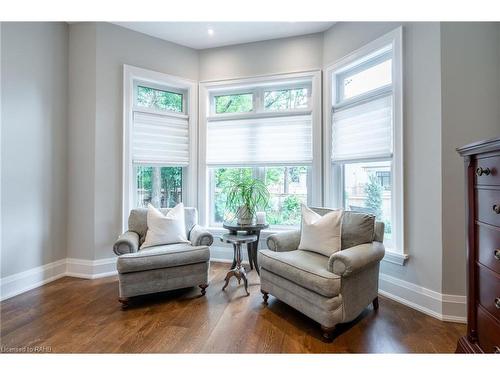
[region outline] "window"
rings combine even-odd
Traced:
[[[344,73],[338,78],[339,86],[340,84],[338,100],[340,101],[350,99],[377,89],[391,84],[392,80],[392,61],[389,54],[384,54],[376,60],[376,64],[371,66],[363,66],[355,68]]]
[[[299,226],[301,218],[301,204],[307,204],[307,190],[309,170],[309,166],[286,166],[284,167],[268,167],[264,169],[264,180],[271,196],[270,202],[270,206],[267,212],[267,220],[270,225],[290,225]]]
[[[146,207],[150,203],[156,207],[173,207],[177,204],[182,201],[182,185],[183,167],[162,167],[137,165],[135,168],[135,173],[137,181],[136,188],[135,207]]]
[[[230,181],[237,176],[253,176],[254,172],[252,168],[211,168],[209,171],[210,175],[211,191],[210,196],[212,197],[211,201],[211,208],[210,210],[211,214],[210,225],[220,225],[225,220],[230,221],[233,219],[228,214],[225,209],[226,196],[225,191],[229,186]]]
[[[330,180],[327,203],[347,209],[372,214],[385,223],[384,243],[389,251],[404,252],[403,240],[402,157],[402,115],[401,44],[401,29],[397,29],[335,64],[327,70],[327,81],[331,89],[328,102],[332,103],[331,112],[326,133],[329,138],[325,143],[331,159],[325,176]]]
[[[242,93],[244,94],[225,95],[215,96],[215,111],[217,114],[226,113],[236,113],[251,112],[253,108],[253,93]]]
[[[376,171],[376,176],[380,185],[385,189],[383,190],[391,190],[391,175],[390,171]]]
[[[207,209],[205,213],[208,225],[213,226],[221,225],[222,221],[229,219],[224,211],[226,198],[224,191],[232,175],[241,173],[248,174],[264,181],[271,195],[266,217],[269,224],[273,226],[295,226],[300,224],[300,203],[321,203],[321,156],[320,142],[321,130],[319,96],[315,106],[313,92],[320,96],[319,72],[288,75],[286,79],[280,76],[260,81],[252,79],[240,80],[236,83],[227,82],[204,84],[200,85],[201,97],[206,97],[209,102],[205,128],[202,132],[206,144],[204,162],[207,173],[201,172],[201,179],[206,178],[206,192],[199,195],[205,199]]]
[[[148,202],[158,208],[175,206],[178,202],[194,202],[193,195],[196,177],[194,168],[196,161],[193,157],[195,142],[193,128],[195,124],[190,110],[195,103],[194,99],[195,83],[193,82],[159,73],[129,66],[124,66],[124,93],[125,97],[124,120],[124,183],[123,224],[125,228],[129,212],[134,207],[147,207]]]
[[[183,112],[183,95],[184,94],[161,90],[150,87],[139,85],[137,85],[136,92],[136,104],[142,107],[160,110],[162,111]]]
[[[384,242],[387,247],[392,248],[392,220],[391,216],[392,208],[392,193],[390,186],[391,161],[381,161],[379,162],[369,162],[349,163],[343,164],[344,188],[344,207],[349,210],[372,214],[380,221],[384,221],[385,227]]]
[[[286,226],[291,225],[299,225],[301,217],[300,204],[307,204],[307,193],[308,177],[310,173],[310,168],[306,166],[292,166],[274,167],[220,168],[209,168],[211,191],[210,196],[214,198],[211,199],[210,218],[210,225],[214,226],[221,225],[224,220],[231,220],[232,218],[225,210],[226,195],[224,190],[228,187],[231,179],[238,175],[250,176],[263,179],[270,193],[270,199],[269,206],[266,211],[267,221],[270,225]]]
[[[267,110],[272,110],[277,111],[282,110],[299,109],[308,108],[308,88],[297,88],[295,89],[285,89],[270,91],[264,91],[264,108]]]

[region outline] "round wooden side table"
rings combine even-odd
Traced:
[[[241,244],[249,244],[257,241],[257,235],[230,234],[225,234],[221,237],[221,241],[233,244],[235,261],[236,261],[235,265],[232,268],[227,274],[225,278],[225,283],[222,289],[224,291],[228,284],[231,277],[236,277],[239,285],[243,278],[245,290],[248,296],[249,295],[248,288],[248,282],[245,270],[241,263],[242,259],[241,252]]]
[[[247,243],[247,249],[250,267],[251,271],[255,267],[256,271],[260,276],[260,271],[258,265],[257,257],[260,235],[261,230],[266,229],[270,226],[267,224],[261,224],[239,225],[237,223],[226,222],[222,223],[224,228],[229,230],[229,234],[236,235],[240,231],[244,232],[248,235],[256,235],[257,237],[256,241],[254,242]],[[233,263],[231,268],[234,268],[237,259],[233,258]]]

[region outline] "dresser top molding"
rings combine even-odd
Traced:
[[[500,137],[496,137],[498,138],[493,138],[477,142],[471,143],[467,145],[460,147],[456,149],[458,153],[462,156],[475,155],[473,154],[482,153],[498,150],[500,147]]]

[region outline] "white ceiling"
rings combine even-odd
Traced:
[[[117,25],[152,36],[196,49],[202,49],[259,41],[309,34],[324,31],[332,26],[335,22],[115,22]],[[209,35],[208,30],[213,29],[213,35]]]

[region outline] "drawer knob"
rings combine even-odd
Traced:
[[[476,170],[476,174],[479,176],[485,175],[489,175],[491,172],[489,168],[485,168],[483,169],[482,167],[478,167]]]
[[[498,260],[500,260],[500,249],[495,249],[494,252],[494,257]]]
[[[500,204],[494,204],[492,208],[493,210],[496,214],[500,214]]]
[[[496,297],[498,298],[495,298],[495,307],[498,309],[500,309],[500,297]]]

